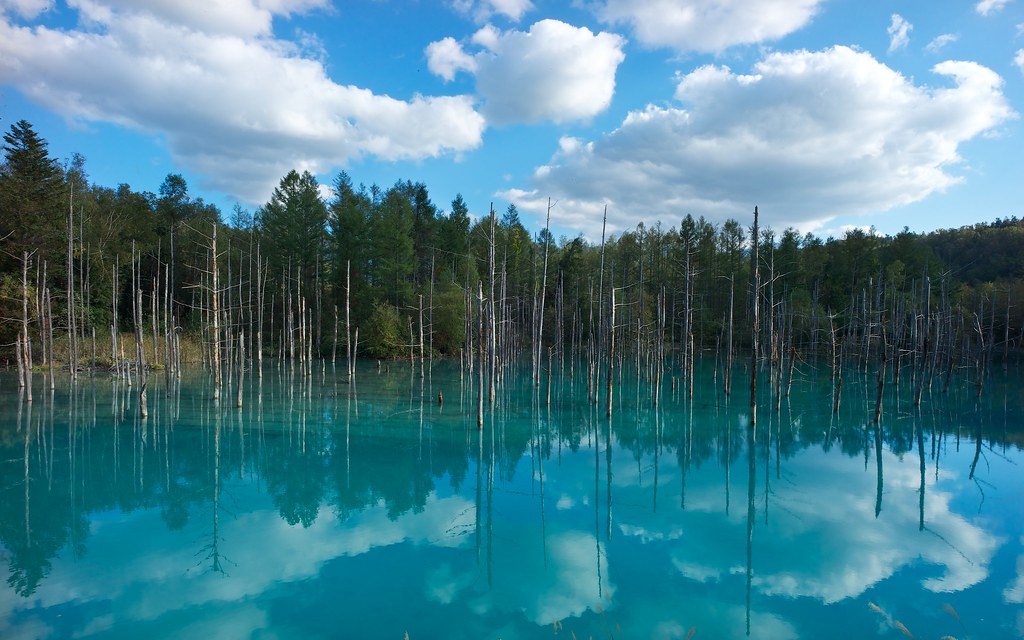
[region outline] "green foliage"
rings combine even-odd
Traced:
[[[367,354],[376,358],[397,358],[405,355],[408,348],[408,338],[397,309],[386,302],[380,302],[375,305],[366,325],[365,332],[365,346]]]
[[[371,236],[370,248],[374,257],[371,263],[369,279],[374,288],[377,299],[384,300],[397,307],[406,307],[412,304],[413,289],[411,278],[415,269],[415,258],[412,234],[414,219],[414,209],[412,201],[402,189],[396,187],[387,191],[382,202],[373,208],[369,229]]]
[[[922,238],[924,245],[933,252],[947,266],[954,277],[970,284],[989,282],[1000,279],[1024,279],[1024,220],[1014,217],[1004,220],[998,219],[991,224],[978,224],[954,230],[940,230]]]
[[[467,270],[468,238],[470,223],[467,206],[460,193],[451,203],[452,208],[448,216],[440,216],[437,221],[437,246],[439,253],[437,259],[447,266],[451,281],[462,282],[464,278],[468,277]]]
[[[0,170],[0,271],[14,270],[20,263],[23,251],[38,252],[52,263],[56,263],[58,256],[62,255],[66,240],[66,218],[68,190],[64,188],[63,177],[57,162],[48,156],[48,144],[27,121],[22,120],[13,124],[4,136],[4,160]]]
[[[666,293],[667,337],[678,350],[682,330],[691,317],[696,349],[711,349],[722,336],[729,313],[730,283],[735,296],[731,311],[738,326],[749,322],[750,230],[734,218],[718,223],[685,214],[674,227],[641,224],[606,238],[604,273],[600,271],[602,247],[581,237],[556,239],[550,233],[528,231],[515,204],[496,216],[493,231],[489,214],[471,220],[469,204],[458,194],[447,212],[437,210],[424,183],[401,179],[389,188],[358,185],[343,171],[333,180],[333,199],[323,202],[317,180],[308,172],[288,171],[267,202],[252,215],[237,207],[229,226],[222,225],[218,209],[189,194],[184,177],[169,173],[155,194],[90,184],[83,157],[76,155],[62,165],[48,156],[47,142],[22,120],[5,133],[0,181],[0,341],[8,355],[21,318],[20,274],[23,251],[31,252],[29,280],[33,291],[51,289],[56,334],[64,333],[69,303],[91,332],[106,336],[116,306],[122,330],[129,330],[133,244],[148,317],[155,281],[160,299],[168,274],[175,302],[174,326],[197,331],[208,319],[203,312],[209,289],[210,237],[216,225],[223,298],[231,324],[245,325],[259,316],[251,292],[261,283],[266,294],[263,329],[268,353],[276,352],[282,339],[282,315],[297,313],[300,295],[305,300],[318,349],[332,349],[334,308],[343,324],[346,297],[350,301],[351,329],[360,328],[365,352],[381,357],[405,357],[408,351],[410,315],[419,336],[418,296],[433,302],[423,321],[438,354],[455,355],[465,344],[465,290],[475,293],[482,278],[486,298],[496,300],[502,329],[517,351],[531,342],[542,285],[545,297],[544,344],[589,338],[591,309],[595,320],[606,310],[608,289],[619,286],[616,324],[626,349],[653,337],[659,295]],[[960,306],[966,323],[983,314],[992,340],[1020,343],[1024,306],[1024,221],[1013,218],[921,235],[906,229],[891,237],[858,228],[827,240],[765,225],[759,240],[764,302],[786,300],[797,341],[821,340],[830,313],[838,324],[863,321],[862,302],[883,293],[887,311],[919,303],[923,276],[930,275],[934,299]],[[69,203],[75,207],[71,262],[67,256]],[[65,283],[71,270],[77,289],[69,302]],[[548,278],[542,283],[544,246],[549,250]],[[494,292],[490,291],[490,253],[494,253]],[[741,345],[750,332],[739,332],[734,340]],[[33,320],[29,330],[38,336],[41,326]],[[603,300],[597,285],[604,280]]]
[[[448,284],[442,286],[435,290],[434,298],[433,325],[433,348],[443,354],[457,354],[463,346],[465,338],[465,300],[463,291],[454,285]]]
[[[327,207],[320,198],[318,181],[307,171],[300,174],[292,169],[281,181],[269,200],[257,213],[256,220],[260,233],[260,238],[274,273],[287,273],[299,283],[307,299],[311,299],[324,255],[326,237]]]

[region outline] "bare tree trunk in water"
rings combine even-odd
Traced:
[[[217,225],[214,221],[211,245],[211,268],[212,276],[211,299],[213,334],[213,343],[212,358],[214,379],[213,400],[218,401],[220,397],[221,377],[219,308],[218,303],[218,277],[216,240],[217,236]]]
[[[759,242],[758,209],[755,205],[752,239],[752,337],[750,407],[751,415],[751,426],[756,428],[757,372],[759,353],[759,295],[760,283],[759,260]]]

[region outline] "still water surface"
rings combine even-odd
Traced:
[[[667,384],[656,410],[647,385],[624,373],[612,419],[588,399],[584,380],[555,379],[550,408],[525,375],[509,374],[478,432],[474,389],[450,363],[437,363],[424,379],[406,365],[361,363],[355,386],[330,368],[305,380],[268,365],[262,383],[247,375],[244,407],[236,410],[233,391],[215,408],[208,376],[197,370],[166,393],[162,375],[151,375],[148,420],[140,420],[133,390],[104,376],[59,382],[51,395],[38,373],[34,403],[20,403],[14,378],[0,373],[0,553],[8,578],[0,590],[0,638],[412,638],[820,638],[825,637],[1024,638],[1024,412],[1020,371],[994,372],[979,400],[965,380],[944,394],[937,382],[917,411],[910,405],[911,389],[889,389],[880,430],[872,424],[875,380],[848,373],[840,415],[833,416],[828,380],[806,370],[778,410],[766,389],[753,431],[744,391],[726,402],[707,362],[690,402]],[[749,379],[738,369],[737,390]]]

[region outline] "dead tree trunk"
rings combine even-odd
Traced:
[[[550,215],[552,206],[550,197],[548,201],[545,231],[544,259],[543,264],[542,278],[540,288],[540,302],[539,307],[536,350],[538,366],[534,373],[534,378],[535,386],[539,386],[540,382],[539,372],[540,366],[539,364],[542,351],[545,298],[546,292],[546,282],[548,265],[550,238]]]
[[[755,205],[754,216],[754,221],[752,233],[752,253],[751,257],[752,267],[752,290],[751,294],[752,304],[751,384],[750,395],[751,427],[756,427],[757,391],[757,373],[759,354],[759,297],[760,285],[759,256],[758,251],[759,245],[758,209]]]
[[[24,365],[24,373],[23,384],[26,389],[26,398],[27,402],[32,402],[32,364],[31,341],[28,327],[29,323],[28,300],[28,283],[27,278],[29,255],[28,251],[23,251],[22,267],[23,275],[22,283],[23,303],[21,342],[21,357],[24,362],[19,362],[19,368]]]
[[[136,361],[137,377],[139,388],[139,398],[140,416],[145,419],[148,415],[147,392],[147,380],[144,350],[143,345],[143,326],[141,276],[141,254],[135,268],[137,275],[133,276],[135,340],[136,344]],[[133,241],[133,265],[135,265],[135,254]]]
[[[220,328],[218,298],[218,285],[217,248],[216,244],[217,234],[217,226],[214,222],[211,244],[211,274],[212,278],[211,295],[212,324],[213,330],[212,343],[213,341],[212,358],[214,378],[213,399],[218,402],[220,397],[221,377],[220,340]]]
[[[606,414],[609,419],[612,415],[613,407],[614,362],[615,352],[615,289],[611,286],[610,291],[609,320],[609,337],[608,360],[607,399],[607,409]]]

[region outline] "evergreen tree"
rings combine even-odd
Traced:
[[[414,222],[414,208],[412,202],[399,184],[387,191],[379,205],[374,207],[370,225],[371,239],[371,258],[370,279],[377,293],[377,298],[385,301],[400,309],[411,305],[413,291],[411,279],[415,268],[415,255],[412,234]]]
[[[66,215],[68,203],[66,199],[67,191],[63,188],[61,171],[57,162],[48,155],[48,143],[34,131],[30,123],[23,119],[12,125],[4,137],[4,161],[0,169],[0,262],[0,272],[12,272],[18,270],[23,250],[38,251],[53,264],[58,264],[58,257],[63,255],[66,239]]]
[[[257,223],[262,244],[270,261],[271,270],[275,277],[285,271],[291,271],[292,277],[299,279],[305,296],[313,296],[317,276],[325,251],[327,208],[320,197],[318,181],[307,171],[300,174],[292,169],[280,182],[274,190],[270,200],[257,212]]]
[[[465,277],[468,246],[468,236],[470,224],[467,206],[461,195],[457,194],[451,204],[451,210],[447,216],[441,216],[438,221],[437,245],[450,269],[450,279],[461,284]]]
[[[335,302],[340,308],[344,308],[347,266],[352,289],[350,300],[355,305],[365,297],[369,259],[369,222],[372,208],[370,196],[362,186],[356,191],[348,174],[342,170],[336,177],[333,185],[334,197],[328,205],[328,222],[332,279],[336,293]],[[366,314],[356,313],[357,322]],[[354,306],[354,312],[359,310],[362,306]]]

